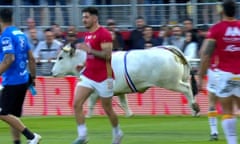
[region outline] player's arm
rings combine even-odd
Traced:
[[[98,51],[95,50],[91,51],[92,54],[99,57],[104,59],[109,60],[111,59],[112,49],[113,45],[112,42],[103,42],[105,43],[101,43],[101,45],[102,51],[100,53],[102,54],[98,55]]]
[[[77,48],[79,48],[86,51],[87,52],[97,57],[108,60],[111,59],[112,48],[113,46],[112,42],[102,42],[100,45],[102,50],[101,51],[90,48],[87,44],[83,43],[77,44]]]
[[[0,65],[0,74],[1,74],[7,70],[13,62],[14,62],[15,58],[14,54],[4,54],[4,55],[3,59]]]
[[[202,47],[200,53],[200,60],[201,58],[199,73],[199,77],[202,78],[206,75],[207,71],[208,67],[209,68],[211,57],[214,51],[216,44],[215,40],[213,39],[205,39]]]
[[[36,64],[35,59],[31,50],[29,50],[28,53],[28,60],[29,70],[32,78],[35,79],[36,75]]]

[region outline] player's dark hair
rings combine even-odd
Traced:
[[[82,13],[86,12],[92,14],[90,15],[94,15],[98,16],[99,14],[97,8],[93,7],[87,7],[83,9],[82,12]]]
[[[231,0],[225,0],[224,2],[223,0],[222,7],[224,12],[226,16],[230,17],[234,17],[236,12],[236,5],[235,1]]]
[[[13,16],[12,10],[8,8],[3,8],[5,9],[1,9],[0,12],[0,20],[1,18],[2,22],[7,23],[11,23],[12,21],[12,14]]]

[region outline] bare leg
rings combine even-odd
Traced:
[[[13,127],[10,127],[12,135],[14,141],[19,141],[20,142],[21,135],[20,131],[19,131]]]
[[[15,128],[15,130],[17,130],[21,132],[25,129],[25,125],[20,121],[20,119],[12,115],[1,115],[0,118],[2,120],[9,124],[11,127]]]
[[[119,125],[118,118],[112,107],[112,97],[110,98],[101,98],[102,102],[103,109],[104,109],[109,119],[113,129],[112,130],[113,139],[112,143],[115,144],[120,144],[121,140],[123,136],[122,130],[121,130]]]
[[[109,118],[109,119],[111,123],[112,127],[117,127],[118,125],[118,118],[112,107],[112,98],[101,98],[102,102],[102,105],[104,110]]]
[[[86,100],[90,95],[92,91],[92,89],[80,86],[78,86],[75,94],[74,100],[74,104],[75,116],[77,124],[81,124],[85,123],[85,120],[83,110],[83,105]]]
[[[76,87],[74,101],[74,105],[75,119],[77,124],[78,138],[72,143],[75,144],[83,144],[87,143],[87,128],[85,123],[85,119],[83,111],[83,105],[87,99],[93,91],[92,89],[78,85]]]
[[[217,122],[217,118],[216,103],[218,99],[218,97],[216,97],[214,93],[209,92],[208,97],[209,106],[208,115],[208,119],[211,132],[210,131],[211,135],[210,140],[218,140],[218,135]]]
[[[219,98],[220,101],[223,109],[223,110],[222,127],[228,144],[237,144],[237,120],[235,116],[234,115],[234,104],[235,104],[234,100],[236,100],[235,97],[232,96],[232,97]]]
[[[27,141],[35,142],[39,142],[41,140],[41,136],[37,134],[33,134],[30,130],[28,130],[18,117],[8,114],[10,115],[2,115],[1,114],[0,119],[9,124],[12,130],[11,132],[12,132],[14,140],[20,140],[20,134],[22,134],[29,140]]]

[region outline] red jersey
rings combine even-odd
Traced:
[[[214,52],[214,57],[217,57],[218,61],[216,68],[220,69],[224,71],[233,73],[238,74],[240,74],[240,21],[234,20],[236,21],[222,21],[212,26],[208,33],[207,38],[210,39],[214,39],[216,43],[216,46]]]
[[[100,82],[107,79],[108,77],[112,77],[113,79],[113,73],[111,65],[111,61],[100,58],[97,57],[91,54],[88,54],[87,57],[86,64],[86,68],[83,73],[85,76],[95,81]],[[112,37],[109,31],[106,29],[102,27],[99,27],[96,31],[92,32],[87,32],[85,36],[85,43],[91,47],[93,49],[98,51],[102,51],[101,44],[102,43],[108,42],[112,42]]]

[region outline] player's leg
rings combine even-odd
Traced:
[[[237,144],[237,120],[235,116],[234,115],[234,97],[232,96],[230,97],[219,98],[220,102],[222,106],[223,112],[222,123],[222,127],[228,144]]]
[[[20,136],[21,138],[21,133],[16,129],[15,128],[10,126],[10,130],[12,134],[13,142],[15,144],[20,144],[21,143]]]
[[[98,87],[97,85],[96,90],[101,98],[102,104],[102,106],[109,119],[112,126],[112,131],[113,139],[112,143],[115,144],[120,144],[121,142],[122,136],[123,138],[123,133],[120,127],[117,115],[114,111],[112,105],[113,87],[113,79],[108,79],[98,84]]]
[[[117,115],[114,111],[112,107],[112,97],[108,97],[108,98],[101,97],[102,104],[103,108],[109,119],[111,123],[112,127],[112,133],[113,137],[112,144],[120,144],[121,140],[123,136],[123,133],[121,129],[120,128],[118,119]]]
[[[208,79],[207,83],[208,97],[208,121],[210,129],[210,140],[218,140],[218,123],[217,116],[216,105],[218,98],[215,94],[216,90],[216,85],[217,81],[216,77],[217,73],[215,70],[209,69],[208,70]]]
[[[18,96],[14,91],[12,95],[16,95],[15,99],[14,97],[15,101],[13,103],[12,110],[11,114],[19,118],[19,120],[22,115],[22,105],[23,105],[26,93],[27,92],[23,91],[18,93],[20,94]],[[11,126],[10,127],[14,142],[14,144],[20,144],[21,142],[20,140],[21,136],[20,138],[21,134],[20,131],[19,131],[15,128]]]
[[[210,128],[210,138],[211,142],[213,140],[218,140],[218,125],[217,127],[218,123],[216,122],[218,122],[217,118],[216,103],[218,98],[216,97],[214,93],[209,92],[208,95],[209,108],[208,111],[208,120]]]
[[[20,120],[20,119],[10,114],[6,115],[0,115],[0,119],[4,121],[10,125],[10,126],[15,128],[15,129],[19,131],[28,139],[28,143],[31,144],[38,144],[41,139],[41,136],[30,131]]]
[[[90,95],[92,93],[93,89],[91,86],[91,80],[83,76],[81,77],[81,81],[76,85],[74,99],[74,109],[75,119],[77,124],[78,138],[72,143],[75,144],[82,144],[87,143],[87,128],[85,122],[85,117],[83,111],[83,105],[84,103]]]
[[[240,93],[239,88],[237,85],[233,85],[236,83],[239,83],[239,81],[235,81],[234,79],[239,76],[231,73],[222,71],[219,70],[217,73],[217,84],[216,91],[215,93],[219,100],[221,104],[223,110],[222,123],[222,127],[228,144],[237,144],[237,120],[234,114],[234,108],[236,97],[233,95],[237,95],[240,96],[239,93]]]
[[[27,85],[25,84],[21,85],[11,86],[5,86],[2,92],[0,99],[0,105],[1,109],[0,114],[0,119],[9,124],[11,126],[10,127],[14,128],[14,133],[12,133],[14,137],[20,140],[16,131],[21,132],[28,140],[29,144],[34,144],[40,141],[41,140],[41,136],[30,131],[21,121],[21,120],[17,117],[21,115],[21,111],[23,103],[27,88]]]

